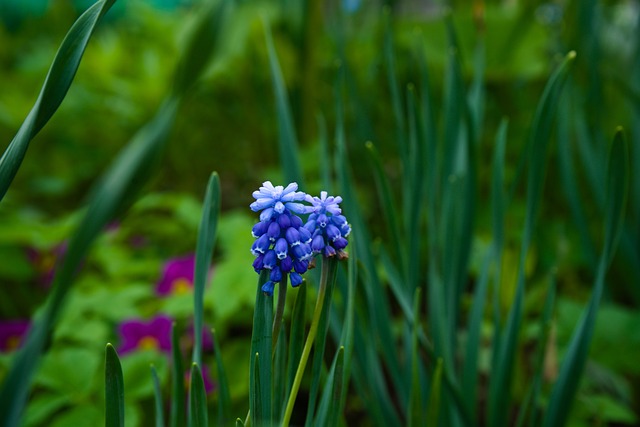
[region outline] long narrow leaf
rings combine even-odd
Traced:
[[[206,393],[202,373],[199,367],[196,363],[193,363],[190,373],[190,383],[189,400],[190,404],[189,408],[188,427],[208,427],[208,418]]]
[[[508,317],[502,342],[493,367],[489,401],[489,423],[493,426],[499,427],[505,425],[510,411],[504,408],[510,404],[512,374],[516,353],[517,339],[522,318],[525,282],[524,269],[526,258],[533,234],[535,221],[544,180],[544,166],[552,127],[557,105],[561,90],[568,75],[569,67],[577,55],[572,51],[565,58],[563,62],[549,79],[537,108],[532,125],[531,137],[527,146],[529,151],[528,158],[527,194],[525,224],[523,232],[516,291],[511,310]]]
[[[589,352],[589,347],[594,331],[597,312],[604,287],[606,272],[613,256],[621,233],[628,189],[628,151],[622,130],[618,128],[609,152],[607,172],[607,182],[605,222],[605,242],[603,252],[601,256],[593,292],[589,303],[582,315],[575,330],[561,366],[559,375],[551,394],[547,411],[543,423],[543,427],[559,427],[564,425],[569,414]]]
[[[180,351],[179,334],[175,321],[172,326],[171,336],[172,350],[172,365],[171,374],[172,388],[170,414],[170,427],[176,427],[183,426],[186,421],[186,407],[185,409],[186,396],[184,384],[184,368],[181,350]]]
[[[271,395],[272,377],[271,373],[272,341],[273,301],[272,297],[265,294],[261,289],[268,279],[269,271],[264,269],[260,276],[257,287],[251,346],[250,396],[250,412],[252,425],[260,425],[271,422]],[[259,366],[255,365],[259,362]]]
[[[155,423],[156,427],[164,427],[165,425],[164,419],[163,404],[160,382],[157,371],[154,365],[151,365],[150,370],[151,370],[153,386],[154,393],[155,413]]]
[[[55,113],[69,90],[85,50],[99,20],[112,6],[116,0],[100,0],[84,12],[75,22],[65,37],[53,61],[39,95],[34,105],[12,141],[0,159],[0,201],[3,199],[21,164],[30,142]]]
[[[215,171],[210,177],[207,187],[197,241],[195,270],[194,275],[194,345],[192,358],[192,362],[201,365],[202,361],[203,300],[205,287],[207,280],[210,267],[214,244],[215,244],[218,219],[220,211],[220,183],[218,175]]]
[[[105,427],[124,427],[124,383],[121,365],[117,353],[111,344],[107,344],[105,352]]]
[[[301,169],[298,157],[298,144],[292,116],[291,109],[287,96],[286,87],[273,42],[270,30],[265,23],[265,31],[267,48],[269,56],[269,61],[276,104],[278,124],[280,159],[286,182],[296,182],[301,186],[303,185]]]
[[[227,425],[230,411],[230,395],[227,377],[222,358],[221,348],[219,344],[216,332],[212,330],[213,343],[217,372],[218,396],[218,425]]]

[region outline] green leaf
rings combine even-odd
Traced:
[[[222,351],[218,341],[216,332],[212,329],[212,335],[214,348],[214,352],[217,370],[218,400],[218,425],[222,426],[227,424],[230,411],[230,393],[226,373],[222,359]]]
[[[543,425],[545,427],[559,427],[565,424],[579,384],[586,363],[593,334],[598,310],[604,287],[606,273],[617,244],[622,226],[628,187],[628,152],[622,129],[618,128],[609,152],[607,172],[607,184],[605,220],[605,243],[598,267],[594,289],[589,303],[582,315],[575,330],[561,366],[557,380],[553,387]]]
[[[345,349],[343,345],[337,350],[335,368],[333,372],[332,380],[333,388],[331,405],[328,414],[328,421],[326,425],[333,426],[337,426],[341,411],[341,406],[342,396],[344,392],[343,386],[344,384],[344,355]]]
[[[471,409],[474,420],[476,417],[476,412],[478,389],[478,357],[481,346],[481,329],[486,301],[489,278],[489,269],[494,253],[490,250],[483,259],[483,265],[473,298],[473,302],[468,322],[467,331],[468,335],[464,357],[464,361],[462,377],[462,388],[466,399],[467,407]]]
[[[269,270],[262,270],[257,286],[251,345],[251,360],[250,383],[250,410],[252,425],[260,425],[271,422],[271,399],[272,377],[271,369],[272,343],[273,301],[272,296],[266,295],[261,289],[269,277]]]
[[[516,292],[504,331],[499,349],[492,368],[492,380],[490,385],[489,408],[488,414],[490,425],[498,427],[505,425],[509,414],[509,408],[511,392],[511,382],[514,363],[517,350],[517,340],[522,317],[525,282],[524,274],[525,262],[532,238],[538,205],[540,201],[544,178],[544,169],[549,141],[557,104],[564,83],[567,78],[570,65],[575,58],[575,52],[571,51],[550,78],[544,90],[533,120],[531,136],[526,147],[528,153],[526,157],[528,164],[526,212],[521,249]]]
[[[190,34],[187,44],[182,50],[183,53],[176,71],[173,90],[175,95],[185,94],[189,88],[193,86],[205,69],[209,62],[213,53],[219,42],[222,27],[225,20],[228,4],[231,2],[227,0],[222,0],[215,2],[203,2],[202,11],[198,12],[198,18],[196,23]]]
[[[607,193],[605,215],[605,241],[603,257],[607,264],[611,263],[616,248],[622,231],[629,184],[628,148],[623,130],[620,126],[616,131],[614,139],[609,151],[607,170]]]
[[[402,265],[404,264],[404,255],[401,243],[401,239],[393,237],[400,236],[400,226],[395,207],[396,203],[393,198],[390,185],[378,152],[375,145],[369,141],[364,144],[373,167],[371,169],[373,173],[382,212],[382,216],[386,225],[388,234],[391,238],[393,253],[397,261]]]
[[[39,95],[32,109],[0,159],[0,201],[2,200],[18,170],[26,153],[29,143],[49,120],[62,102],[72,82],[90,38],[99,20],[111,7],[116,0],[100,0],[84,12],[73,24],[59,48],[53,61]],[[11,415],[8,411],[4,413]]]
[[[293,382],[303,349],[304,343],[305,321],[307,287],[307,283],[305,280],[298,288],[291,316],[290,336],[289,345],[287,384],[286,394],[288,397]]]
[[[285,83],[274,46],[270,30],[265,22],[265,34],[275,99],[278,122],[278,137],[281,163],[285,182],[297,182],[302,188],[303,184],[301,169],[298,157],[298,144],[290,106],[288,101]]]
[[[420,426],[425,425],[426,420],[423,419],[425,414],[422,407],[422,393],[420,379],[420,362],[418,338],[418,332],[420,325],[420,310],[421,288],[416,288],[414,297],[413,318],[413,324],[411,338],[411,367],[412,385],[409,397],[408,410],[408,426]]]
[[[327,272],[326,281],[326,288],[322,310],[318,323],[316,336],[314,342],[314,346],[313,359],[311,369],[311,380],[309,394],[307,417],[307,424],[313,420],[318,397],[318,393],[320,389],[321,374],[324,363],[324,354],[329,323],[332,298],[337,276],[337,268],[339,260],[335,257],[329,258],[322,257],[322,270]]]
[[[111,344],[107,344],[106,348],[105,363],[105,427],[124,427],[124,383],[121,365],[117,354],[114,348]]]
[[[431,383],[429,398],[427,409],[426,419],[427,421],[425,425],[430,426],[437,426],[438,422],[440,407],[443,364],[443,358],[438,358]]]
[[[210,267],[216,236],[217,227],[220,210],[220,183],[218,174],[215,172],[211,174],[207,187],[204,203],[201,222],[198,233],[198,238],[196,250],[196,259],[194,277],[194,345],[192,358],[192,362],[199,365],[202,365],[202,339],[203,321],[203,305],[204,293]]]
[[[156,427],[164,427],[165,423],[164,424],[163,402],[161,390],[160,381],[156,370],[153,364],[150,367],[153,382],[154,390],[155,416],[155,423]]]
[[[539,424],[536,421],[537,408],[542,382],[542,377],[544,370],[544,363],[549,341],[549,336],[552,326],[552,317],[556,293],[556,286],[555,277],[551,277],[551,282],[548,289],[542,316],[540,320],[540,333],[538,338],[534,365],[533,367],[534,377],[526,397],[519,410],[517,425],[518,427],[524,425],[527,414],[528,416],[528,426],[534,426]]]
[[[184,426],[186,419],[185,401],[186,401],[184,382],[184,371],[182,355],[180,348],[179,333],[175,321],[172,326],[172,333],[171,337],[172,343],[172,368],[171,372],[172,390],[170,416],[170,426],[175,427]]]
[[[193,362],[190,374],[189,408],[188,427],[208,427],[207,398],[203,379],[201,371],[197,364]]]

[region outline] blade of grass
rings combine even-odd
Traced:
[[[544,427],[564,426],[572,404],[585,366],[596,321],[597,312],[604,287],[606,272],[614,254],[622,229],[629,181],[628,176],[628,150],[622,129],[618,128],[608,155],[606,191],[605,234],[604,248],[600,259],[595,284],[591,298],[577,325],[561,366],[558,378],[552,389],[548,407],[543,422]]]
[[[105,427],[124,427],[124,383],[121,365],[116,351],[111,344],[107,344],[105,352]]]
[[[524,271],[526,258],[530,244],[544,180],[544,170],[546,155],[557,104],[564,83],[568,75],[569,67],[575,58],[576,53],[571,50],[562,63],[549,79],[537,108],[533,121],[530,142],[526,145],[529,150],[528,160],[529,164],[527,183],[526,213],[521,248],[516,292],[502,338],[498,356],[495,360],[497,364],[493,366],[489,402],[489,424],[496,427],[505,426],[509,413],[506,409],[510,405],[512,372],[517,348],[517,339],[521,322],[524,294]]]
[[[417,287],[414,296],[413,315],[414,319],[411,336],[411,370],[412,382],[411,391],[409,396],[409,400],[407,416],[408,420],[407,426],[421,426],[426,425],[425,413],[422,406],[422,392],[421,388],[419,366],[420,362],[418,337],[421,293],[421,288]]]
[[[199,367],[196,363],[193,363],[191,368],[190,375],[189,407],[188,426],[191,427],[208,427],[207,398],[203,379],[201,371]]]
[[[443,369],[443,358],[438,358],[432,379],[430,388],[429,401],[426,416],[427,423],[424,425],[435,426],[439,425],[438,421],[440,409],[442,373]]]
[[[84,52],[99,20],[111,7],[116,0],[100,0],[87,9],[74,23],[61,44],[49,70],[42,88],[34,105],[15,136],[0,159],[0,201],[3,199],[21,164],[30,142],[55,113],[69,90],[78,68]]]
[[[372,165],[371,169],[373,173],[382,212],[382,216],[385,223],[395,258],[400,265],[404,265],[404,254],[398,236],[400,236],[400,230],[398,216],[395,208],[396,204],[393,198],[389,181],[385,172],[378,152],[375,146],[371,141],[365,142],[365,147]]]
[[[156,427],[165,427],[163,408],[163,403],[160,382],[157,371],[154,365],[151,363],[150,369],[152,377],[154,396],[155,419],[155,423]]]
[[[194,276],[194,345],[192,357],[192,362],[200,366],[202,362],[203,303],[205,287],[208,278],[214,246],[216,238],[217,227],[220,210],[220,183],[218,175],[215,171],[210,176],[207,187],[204,202],[203,211],[198,233],[198,237],[196,249],[196,258]]]
[[[302,353],[304,342],[305,320],[307,285],[306,280],[298,288],[291,317],[290,337],[287,376],[287,382],[286,395],[289,394],[295,376],[296,370]]]
[[[307,426],[311,423],[314,417],[315,409],[317,404],[318,392],[320,386],[321,374],[324,362],[324,352],[325,348],[330,316],[329,316],[334,288],[335,288],[338,260],[333,258],[322,258],[323,270],[323,274],[325,268],[327,269],[326,283],[327,285],[324,297],[324,301],[317,328],[317,331],[314,343],[314,351],[311,369],[311,380],[309,394],[309,400],[307,414]],[[324,263],[328,263],[327,268]]]
[[[67,252],[54,279],[53,290],[47,301],[43,311],[36,319],[24,346],[18,353],[6,377],[0,395],[0,412],[5,414],[6,426],[15,426],[19,421],[20,413],[25,404],[32,375],[48,340],[53,327],[57,321],[76,273],[92,243],[102,230],[117,214],[125,209],[148,177],[153,165],[149,163],[163,147],[175,116],[177,104],[175,100],[163,104],[155,118],[135,136],[129,145],[124,148],[106,173],[92,191],[87,210],[79,226],[70,240]]]
[[[364,269],[368,286],[364,287],[368,307],[375,307],[375,312],[367,309],[367,313],[371,321],[369,332],[372,337],[371,342],[377,342],[386,343],[393,342],[393,335],[390,327],[391,323],[389,301],[384,296],[383,288],[377,273],[372,251],[372,240],[367,230],[355,193],[353,181],[348,164],[343,117],[343,107],[341,98],[337,95],[336,110],[337,114],[336,137],[336,144],[337,148],[335,160],[338,181],[345,208],[353,230],[351,240],[355,245]],[[406,405],[408,393],[407,379],[400,374],[400,368],[392,346],[381,344],[383,359],[389,371],[389,375],[394,386],[394,391],[402,404]],[[380,393],[388,394],[390,390],[386,389]]]
[[[172,350],[172,388],[170,414],[170,427],[176,427],[183,426],[186,421],[186,410],[185,405],[186,399],[184,381],[184,369],[182,356],[180,348],[178,327],[174,321],[172,328],[171,336]]]
[[[202,8],[198,13],[198,18],[190,34],[188,43],[182,50],[182,55],[174,77],[173,94],[177,96],[184,94],[190,89],[202,74],[206,68],[222,34],[222,28],[225,21],[227,10],[231,1],[227,0],[222,0],[211,2],[203,2]]]
[[[286,366],[287,348],[286,333],[284,328],[282,328],[279,333],[280,337],[276,342],[276,348],[273,357],[273,389],[272,393],[273,399],[272,403],[273,407],[272,411],[276,420],[280,419],[282,415],[282,409],[286,401],[287,391],[287,378],[286,374],[287,364]]]
[[[481,274],[476,286],[473,298],[473,302],[468,322],[467,331],[467,338],[462,377],[462,389],[466,398],[467,406],[472,411],[472,415],[475,420],[476,413],[478,390],[478,357],[481,346],[481,331],[483,320],[483,315],[485,308],[489,278],[489,268],[492,264],[491,260],[495,259],[495,252],[490,250],[483,259]]]
[[[278,136],[281,165],[284,173],[284,178],[286,182],[296,182],[303,188],[302,174],[298,156],[298,144],[290,106],[287,96],[286,87],[273,42],[270,29],[265,22],[265,35],[274,92],[275,98],[278,121]]]
[[[228,423],[231,402],[229,388],[226,373],[222,359],[222,354],[215,330],[212,330],[212,334],[217,372],[218,396],[218,425],[222,426]]]
[[[342,399],[344,382],[344,356],[345,350],[344,346],[341,346],[338,351],[336,357],[335,369],[333,370],[332,383],[333,388],[332,395],[331,406],[328,412],[328,422],[325,424],[318,424],[321,425],[337,426],[341,412],[340,408]]]
[[[542,376],[544,369],[544,361],[547,348],[549,344],[549,336],[552,326],[552,316],[556,292],[556,284],[555,277],[552,276],[546,298],[540,323],[540,331],[537,346],[533,369],[534,377],[526,396],[519,410],[516,426],[522,427],[527,419],[528,421],[527,425],[532,427],[537,425],[534,421],[536,417],[536,411],[542,383]]]
[[[261,289],[269,277],[269,271],[265,269],[260,275],[257,287],[251,346],[250,407],[251,424],[255,426],[271,423],[271,397],[272,377],[271,373],[272,343],[273,301],[272,297],[265,294]],[[255,376],[259,373],[260,377]],[[256,365],[259,360],[259,366]]]

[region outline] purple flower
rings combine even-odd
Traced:
[[[152,349],[167,353],[171,352],[171,337],[172,319],[164,315],[159,315],[147,321],[135,319],[128,320],[123,322],[119,325],[119,333],[121,340],[121,345],[118,350],[120,354],[124,354],[132,352],[136,350],[148,350]]]
[[[170,259],[164,264],[161,278],[156,286],[156,293],[160,296],[167,296],[175,294],[182,294],[190,292],[193,287],[195,262],[195,256],[193,254],[182,257]]]
[[[297,202],[305,200],[306,194],[303,192],[297,192],[298,184],[294,182],[289,184],[286,188],[282,186],[273,186],[270,181],[265,181],[259,189],[251,194],[257,200],[250,205],[251,210],[255,212],[263,211],[260,216],[260,221],[268,221],[275,214],[281,214],[287,211],[297,214],[302,214],[307,213],[307,206]]]
[[[22,320],[14,319],[12,320],[6,320],[0,321],[0,352],[9,352],[20,347],[22,341],[29,329],[31,323],[27,320]]]
[[[346,237],[350,234],[351,228],[346,219],[341,213],[341,209],[338,204],[342,202],[341,196],[328,196],[327,191],[322,191],[320,197],[314,197],[307,195],[305,200],[313,205],[307,222],[304,226],[305,230],[312,233],[311,247],[314,253],[320,253],[325,257],[337,256],[344,259],[347,255],[344,250],[348,244]]]
[[[252,233],[255,240],[250,250],[256,258],[253,264],[254,270],[259,273],[265,269],[270,270],[269,279],[262,287],[262,291],[269,295],[273,294],[275,283],[280,282],[290,275],[292,287],[298,286],[302,281],[301,274],[306,271],[309,263],[303,263],[312,256],[311,241],[311,234],[303,228],[303,221],[296,215],[308,213],[312,207],[297,202],[304,201],[307,196],[305,193],[296,191],[299,186],[295,183],[291,183],[285,187],[281,186],[274,186],[267,180],[259,190],[253,192],[253,197],[257,200],[249,206],[255,212],[260,212],[260,222],[253,226]],[[304,268],[296,268],[296,272],[290,273],[294,265],[304,265]]]

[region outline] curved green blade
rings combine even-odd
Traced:
[[[189,410],[189,427],[208,427],[207,401],[204,383],[201,371],[197,364],[193,362],[190,374]]]
[[[628,150],[622,129],[618,128],[609,152],[607,179],[607,208],[605,214],[605,240],[604,249],[600,259],[597,276],[590,302],[580,319],[573,335],[566,354],[561,366],[557,381],[553,387],[543,425],[545,427],[559,427],[565,425],[572,404],[577,391],[588,355],[589,349],[595,326],[597,312],[604,287],[605,275],[618,242],[622,228],[629,182],[628,159]]]
[[[100,0],[83,13],[72,26],[62,42],[50,68],[40,93],[34,105],[15,136],[0,159],[0,201],[4,197],[20,166],[25,155],[30,142],[54,114],[62,102],[72,82],[90,38],[99,20],[111,7],[116,0]]]
[[[198,234],[194,280],[194,344],[192,362],[198,364],[202,364],[202,342],[203,316],[203,306],[204,292],[212,257],[216,236],[217,227],[220,210],[220,183],[218,175],[215,171],[210,177],[207,188],[204,203],[203,211]]]
[[[105,427],[124,427],[124,383],[121,365],[116,351],[111,344],[107,344],[105,354]]]

